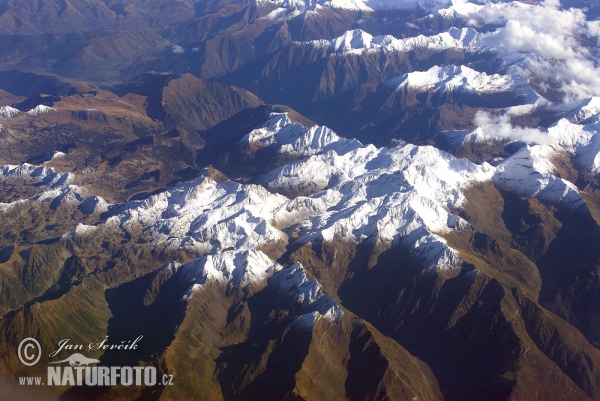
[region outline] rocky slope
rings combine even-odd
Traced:
[[[555,255],[573,247],[573,227],[586,228],[581,234],[597,239],[598,226],[585,199],[588,195],[550,170],[553,154],[540,152],[546,145],[526,147],[496,167],[456,158],[432,147],[409,145],[385,149],[342,138],[323,126],[308,128],[290,120],[285,113],[273,113],[267,122],[239,139],[240,149],[266,150],[277,167],[255,179],[258,184],[241,184],[225,180],[208,169],[198,178],[141,201],[112,206],[98,198],[89,197],[50,170],[5,169],[4,180],[38,178],[48,190],[26,202],[42,209],[51,202],[45,216],[64,216],[64,207],[79,211],[70,221],[83,221],[82,214],[94,225],[81,224],[52,241],[3,249],[5,283],[22,295],[5,299],[4,333],[25,334],[19,322],[27,315],[35,316],[26,333],[48,323],[41,318],[53,304],[63,303],[83,291],[90,301],[71,306],[51,325],[60,335],[81,338],[98,330],[67,325],[61,320],[73,313],[107,328],[109,335],[122,339],[140,331],[148,340],[136,357],[157,364],[187,384],[159,391],[163,399],[175,399],[194,393],[213,399],[256,399],[290,397],[325,397],[320,392],[329,387],[333,398],[365,399],[371,397],[449,399],[499,399],[532,396],[531,384],[545,388],[539,399],[569,394],[593,398],[599,394],[597,310],[576,307],[595,303],[600,293],[600,283],[591,266],[593,254],[569,263],[576,269],[566,273]],[[555,146],[577,158],[577,145],[593,140],[572,133],[590,132],[591,126],[579,126],[584,130],[557,128]],[[524,212],[523,219],[541,218],[549,228],[526,236],[514,217]],[[99,358],[107,364],[132,363],[108,352]],[[314,377],[315,368],[324,364],[331,373]],[[20,207],[20,201],[2,206],[7,214]],[[87,396],[75,388],[66,392],[73,397]],[[193,353],[185,362],[176,356],[182,352]],[[7,362],[16,358],[9,349],[3,357]],[[335,347],[325,347],[322,342],[335,338]],[[129,394],[116,386],[110,395]],[[565,290],[576,297],[565,303]],[[409,375],[422,371],[421,380]],[[287,154],[285,163],[276,155]],[[93,251],[101,243],[103,252]]]
[[[596,42],[600,35],[597,5],[548,2],[538,4],[443,1],[184,1],[36,2],[6,0],[0,4],[0,195],[0,399],[266,400],[594,400],[600,398],[600,108]],[[47,349],[66,337],[81,345],[107,338],[118,344],[143,335],[137,351],[98,350],[86,353],[102,366],[155,365],[160,375],[173,375],[173,386],[19,387],[19,376],[45,376],[47,363],[68,357],[67,349],[52,359],[45,351],[38,365],[26,368],[17,356],[20,339],[33,336]]]
[[[211,127],[244,109],[262,104],[261,100],[245,90],[203,81],[188,74],[184,75],[151,73],[134,80],[106,90],[92,85],[51,76],[12,72],[0,74],[0,86],[10,93],[28,98],[16,105],[0,107],[1,163],[13,165],[25,162],[38,164],[45,163],[62,171],[74,173],[73,184],[84,184],[98,195],[111,200],[123,201],[137,194],[145,195],[180,180],[194,177],[207,162],[197,161],[197,151],[205,147],[205,141],[197,132]],[[21,190],[12,187],[12,195],[3,201],[19,199]]]

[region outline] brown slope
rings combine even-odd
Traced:
[[[165,32],[165,37],[183,47],[184,52],[176,54],[166,50],[157,60],[138,66],[144,70],[166,70],[178,72],[190,72],[204,79],[219,77],[236,70],[259,57],[273,52],[294,41],[303,41],[323,38],[332,39],[339,36],[352,27],[357,19],[365,16],[361,12],[323,8],[315,12],[305,12],[289,20],[276,20],[264,17],[276,7],[272,5],[264,4],[258,8],[255,4],[239,3],[221,5],[220,7],[207,6],[202,15],[176,25]],[[241,81],[233,85],[243,86]]]
[[[189,179],[210,162],[197,158],[196,153],[206,145],[197,131],[209,128],[248,107],[256,107],[262,103],[257,97],[245,90],[204,81],[190,75],[178,76],[171,74],[149,74],[136,81],[124,84],[114,89],[120,96],[91,85],[53,76],[14,72],[0,73],[0,84],[8,90],[31,97],[17,106],[26,111],[42,103],[55,109],[39,115],[22,114],[2,121],[0,164],[19,164],[26,161],[35,164],[44,164],[65,172],[76,172],[73,184],[84,186],[110,201],[123,201],[136,194],[140,197],[183,179]],[[11,187],[11,195],[4,191],[0,194],[5,202],[27,197],[27,187],[17,188]],[[66,156],[50,161],[54,153],[60,150]]]
[[[466,145],[461,147],[445,141],[445,137],[438,137],[441,132],[448,130],[462,130],[473,129],[473,118],[478,109],[495,109],[513,106],[522,103],[524,99],[517,94],[509,91],[490,94],[479,94],[463,91],[443,92],[432,90],[425,92],[413,91],[407,88],[398,89],[386,84],[367,83],[332,97],[300,108],[301,112],[320,124],[329,126],[337,132],[359,139],[364,143],[373,143],[379,146],[387,146],[394,140],[402,140],[419,144],[430,144],[434,141],[438,147],[457,155],[479,161],[488,160],[503,154],[505,144],[494,145],[486,144],[472,144],[471,149]],[[544,123],[550,121],[549,113],[539,110],[530,115],[524,116],[517,123],[529,126],[537,126],[542,118]]]
[[[117,85],[110,89],[121,97],[130,92],[147,98],[145,105],[148,116],[161,121],[168,130],[182,125],[195,130],[203,130],[209,128],[246,108],[259,106],[263,102],[251,93],[243,89],[225,86],[212,82],[202,80],[190,74],[181,75],[170,73],[147,73],[135,80]]]
[[[74,81],[51,74],[38,74],[30,73],[14,70],[0,72],[0,88],[5,91],[15,96],[29,98],[40,94],[44,94],[58,96],[70,96],[76,94],[83,94],[99,90],[96,86],[83,82]]]
[[[122,71],[129,67],[133,63],[151,59],[167,45],[158,33],[149,29],[141,29],[136,31],[115,30],[107,31],[98,31],[70,34],[42,35],[38,37],[11,37],[3,50],[8,62],[3,67],[39,73],[52,73],[72,78],[90,80],[96,82],[114,82],[122,79]]]
[[[161,104],[167,115],[166,127],[185,124],[197,130],[203,130],[209,128],[242,110],[246,108],[259,106],[262,102],[259,98],[246,90],[233,87],[225,87],[219,84],[212,82],[203,81],[189,74],[185,74],[179,79],[171,81],[162,92]]]
[[[150,27],[161,28],[167,25],[190,18],[195,12],[193,2],[189,1],[119,1],[105,2],[97,0],[68,0],[61,2],[43,0],[39,1],[27,0],[6,0],[0,14],[0,25],[2,29],[1,34],[10,34],[29,35],[43,33],[83,32],[92,30],[113,29],[126,29],[133,30]]]
[[[2,337],[0,348],[0,374],[3,378],[3,384],[2,395],[8,395],[16,384],[13,378],[15,374],[27,375],[34,374],[45,377],[47,362],[51,359],[46,355],[56,349],[58,339],[67,338],[78,344],[88,344],[92,341],[101,341],[105,336],[105,328],[110,316],[110,310],[104,298],[104,286],[92,278],[59,299],[34,304],[11,315],[0,318],[0,330]],[[18,343],[25,337],[35,337],[39,339],[43,352],[40,362],[32,368],[28,368],[21,364],[16,354]],[[55,400],[66,389],[62,387],[45,387],[15,399],[24,399]],[[96,359],[102,352],[85,352]]]
[[[179,399],[193,393],[198,394],[204,399],[248,400],[303,399],[363,399],[376,396],[397,399],[418,396],[424,399],[440,399],[434,380],[428,377],[428,369],[395,343],[347,312],[337,320],[318,318],[313,327],[307,330],[291,324],[298,315],[297,308],[284,300],[291,295],[278,293],[270,283],[263,289],[252,289],[247,300],[230,295],[223,297],[224,290],[215,283],[207,283],[203,289],[196,291],[188,306],[186,316],[164,358],[173,375],[183,378],[184,385],[165,389],[162,395],[165,399]],[[189,358],[183,359],[178,356],[182,353],[189,354]]]
[[[35,374],[36,370],[23,370],[16,357],[14,344],[28,334],[37,337],[44,346],[51,347],[59,337],[85,344],[108,334],[113,341],[145,335],[136,353],[111,352],[92,354],[106,365],[137,365],[140,361],[158,366],[160,373],[174,374],[176,386],[150,389],[134,388],[54,389],[79,400],[97,396],[135,398],[142,395],[160,395],[164,399],[186,399],[199,396],[203,399],[311,399],[319,395],[317,385],[331,385],[332,391],[323,395],[330,399],[362,399],[373,397],[400,399],[417,397],[427,400],[441,400],[435,380],[426,366],[377,330],[346,311],[336,319],[317,317],[313,328],[298,323],[297,318],[312,311],[293,301],[297,296],[295,287],[286,293],[278,282],[287,280],[288,268],[265,282],[256,282],[245,288],[238,288],[219,281],[208,280],[187,297],[191,278],[199,275],[193,265],[178,269],[171,264],[158,270],[155,261],[148,264],[138,250],[139,260],[132,260],[121,251],[111,258],[116,265],[83,278],[58,299],[42,299],[0,320],[2,342],[0,357],[4,362],[3,378],[11,371]],[[104,245],[110,235],[109,230],[67,245],[82,266],[99,261],[89,251],[100,242]],[[317,307],[320,314],[333,305],[331,300]],[[323,367],[322,362],[332,374],[315,376]],[[129,248],[121,242],[116,248],[106,245],[105,250]],[[150,252],[156,257],[170,257],[160,252]],[[43,358],[40,369],[46,366],[47,358]],[[23,320],[29,321],[24,332]]]
[[[535,345],[537,332],[533,330],[531,337],[525,326],[531,323],[514,314],[516,303],[507,288],[497,280],[480,273],[473,280],[468,267],[456,276],[423,272],[418,261],[412,260],[409,250],[391,249],[380,254],[375,265],[370,270],[365,267],[367,259],[372,258],[371,252],[362,245],[323,243],[316,254],[308,244],[291,255],[296,260],[301,260],[325,287],[337,292],[342,304],[392,338],[430,366],[446,399],[455,400],[501,400],[510,398],[540,400],[575,394],[583,399],[595,396],[598,390],[596,361],[600,354],[574,329],[566,324],[566,334],[558,342],[565,356],[558,360],[545,344]],[[574,336],[579,336],[578,344],[569,340]],[[572,361],[576,361],[582,369],[575,366],[573,375]],[[563,323],[557,322],[553,327],[565,327]],[[592,363],[585,361],[589,356]]]
[[[528,208],[500,192],[491,184],[485,184],[466,193],[468,201],[458,213],[473,225],[444,236],[449,245],[459,251],[464,264],[461,272],[423,271],[420,261],[401,245],[389,249],[371,241],[355,244],[340,239],[329,242],[313,241],[300,247],[291,242],[288,256],[304,265],[330,293],[336,294],[341,304],[376,327],[430,366],[446,399],[457,400],[529,399],[538,400],[568,398],[595,399],[600,391],[599,351],[594,346],[595,332],[589,324],[594,321],[597,310],[593,308],[597,282],[593,275],[595,266],[587,266],[595,257],[595,252],[582,252],[575,258],[570,253],[569,269],[560,268],[568,263],[556,255],[568,254],[577,241],[580,247],[593,247],[598,236],[589,230],[583,230],[586,240],[569,231],[569,220],[558,211],[530,199]],[[576,223],[582,228],[596,222],[588,215],[589,224]],[[549,312],[558,305],[562,317]],[[545,259],[556,261],[555,267],[544,264]],[[561,243],[570,237],[573,242]]]
[[[175,55],[166,50],[157,60],[135,67],[145,70],[168,70],[182,73],[188,72],[205,79],[220,77],[238,70],[249,80],[237,76],[236,81],[222,81],[226,83],[245,87],[255,93],[256,87],[244,86],[259,78],[261,67],[275,52],[295,41],[301,42],[319,39],[333,39],[342,35],[345,31],[362,27],[375,34],[393,34],[398,37],[408,34],[404,21],[415,21],[420,12],[403,10],[386,10],[382,12],[362,12],[324,7],[304,12],[290,19],[276,19],[264,18],[269,12],[275,9],[275,5],[264,3],[259,5],[226,1],[228,2],[208,2],[197,5],[197,17],[177,24],[167,29],[165,35],[170,41],[183,47],[184,51]],[[294,106],[289,99],[269,100],[275,103],[282,103]],[[431,23],[433,19],[419,22],[428,28],[432,28],[437,24]],[[241,66],[252,69],[253,78],[242,72]],[[385,23],[392,18],[398,23],[392,24]],[[257,66],[251,62],[263,58]]]
[[[597,224],[587,210],[568,212],[544,205],[535,199],[526,199],[504,191],[497,192],[489,185],[486,192],[468,193],[469,202],[464,209],[464,216],[475,223],[481,233],[477,242],[477,234],[471,238],[472,245],[466,247],[453,239],[449,239],[451,245],[472,255],[479,253],[478,261],[471,260],[487,273],[496,275],[496,270],[502,271],[512,278],[512,282],[499,278],[512,287],[513,294],[520,305],[528,333],[542,352],[555,363],[580,387],[593,397],[597,394],[598,378],[593,355],[597,355],[597,330],[595,326],[598,314],[594,307],[599,301],[599,281],[595,272],[598,256],[594,249],[598,237]],[[527,262],[525,256],[532,262],[519,264],[510,261],[515,255]],[[523,296],[523,292],[528,286],[529,296]],[[474,221],[472,216],[479,216],[479,221]],[[548,311],[556,312],[557,316]]]
[[[10,292],[3,293],[5,302],[0,306],[3,315],[18,310],[28,303],[37,303],[58,298],[84,283],[91,276],[99,278],[107,287],[114,287],[155,270],[166,263],[174,260],[185,262],[200,256],[195,250],[189,255],[178,249],[168,250],[163,246],[158,246],[139,237],[140,233],[118,233],[106,227],[95,230],[93,234],[74,241],[68,236],[54,230],[71,230],[82,221],[92,224],[98,221],[98,216],[102,211],[90,213],[74,204],[48,205],[38,201],[30,201],[23,205],[19,205],[8,213],[9,218],[3,221],[2,229],[8,234],[13,233],[13,237],[5,236],[0,267],[3,278],[9,278],[5,284],[11,286]],[[32,243],[35,239],[45,237],[49,239]]]
[[[399,75],[415,70],[425,70],[435,65],[442,64],[462,63],[468,57],[464,52],[453,49],[440,52],[420,49],[406,53],[390,51],[365,52],[360,54],[344,53],[333,53],[326,47],[305,43],[294,42],[273,53],[260,58],[241,69],[222,78],[221,82],[245,87],[267,101],[273,103],[283,103],[295,108],[299,108],[307,105],[353,89],[362,84],[369,83],[381,84]]]

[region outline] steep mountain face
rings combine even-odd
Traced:
[[[324,15],[309,22],[304,19],[306,12],[275,18],[269,13],[277,7],[269,2],[258,5],[253,2],[234,2],[225,6],[221,3],[172,1],[132,2],[117,1],[109,3],[69,2],[62,4],[54,2],[14,2],[5,0],[0,11],[0,33],[5,39],[0,46],[3,70],[15,68],[36,73],[53,73],[76,79],[88,79],[109,84],[117,80],[132,78],[146,71],[171,71],[179,73],[191,72],[202,78],[209,78],[229,72],[259,55],[276,50],[291,39],[317,39],[324,33],[329,37],[333,37],[349,28],[352,21],[359,18],[356,11],[323,10]]]
[[[10,72],[2,74],[2,87],[18,96],[32,96],[13,107],[3,105],[0,117],[2,128],[0,135],[3,139],[1,160],[3,164],[16,165],[25,162],[37,164],[44,163],[51,167],[74,173],[71,182],[77,185],[84,184],[98,195],[113,200],[125,200],[134,195],[142,196],[180,180],[194,177],[207,163],[197,159],[196,153],[206,145],[198,131],[208,128],[246,108],[261,105],[261,100],[244,90],[203,81],[190,75],[179,76],[175,74],[150,74],[135,81],[122,84],[108,91],[89,84],[71,81],[55,77]],[[3,200],[16,200],[21,198],[21,188],[13,188],[11,195]],[[31,93],[44,93],[35,97]]]
[[[426,71],[403,74],[380,85],[369,83],[358,86],[354,89],[320,102],[316,102],[301,109],[308,117],[367,142],[383,145],[394,139],[420,143],[425,143],[450,129],[465,129],[473,127],[473,120],[478,107],[483,105],[491,109],[505,109],[509,112],[515,106],[531,105],[536,108],[527,114],[532,122],[539,122],[540,117],[549,118],[544,114],[557,115],[546,106],[547,102],[536,93],[523,76],[513,75],[488,74],[476,71],[464,66],[449,65],[444,67],[435,66]],[[444,148],[450,149],[447,144],[439,143]]]
[[[63,236],[27,249],[6,247],[3,252],[12,267],[5,277],[22,293],[21,305],[33,299],[39,306],[62,301],[85,289],[91,299],[106,298],[101,304],[112,313],[107,333],[123,340],[135,332],[148,333],[147,343],[140,355],[190,384],[159,392],[168,400],[198,391],[210,399],[251,399],[323,396],[305,380],[323,363],[331,372],[322,379],[333,382],[339,397],[362,399],[374,396],[464,399],[531,397],[532,381],[544,388],[543,398],[576,393],[581,399],[598,396],[598,364],[597,309],[576,307],[594,303],[600,293],[599,282],[589,265],[593,252],[579,261],[569,261],[576,271],[565,272],[555,255],[573,247],[572,226],[587,227],[582,234],[595,238],[598,227],[580,190],[546,170],[553,154],[540,152],[543,146],[525,148],[496,167],[460,159],[431,147],[404,146],[387,149],[344,139],[325,127],[307,128],[290,120],[285,113],[273,113],[267,122],[238,140],[247,158],[271,156],[274,165],[283,163],[278,154],[287,155],[285,163],[256,179],[260,185],[226,182],[208,170],[199,178],[143,200],[112,206],[97,198],[89,198],[49,169],[39,176],[49,190],[29,201],[41,206],[51,202],[49,214],[64,215],[64,208],[75,209],[96,225],[79,225]],[[524,222],[536,217],[550,225],[547,230],[527,236],[517,221],[520,212]],[[98,312],[99,305],[79,303],[73,312],[100,323],[109,317]],[[23,312],[38,314],[28,306],[5,318],[3,331],[17,335]],[[132,363],[108,352],[99,358],[109,364]],[[190,343],[198,344],[185,364],[177,357]],[[6,171],[5,180],[36,175]],[[324,347],[320,339],[337,338],[335,348]],[[401,366],[401,372],[420,372],[420,380],[396,373]],[[82,338],[95,332],[83,326],[75,335]],[[164,308],[171,310],[169,321],[160,317]],[[52,326],[66,335],[69,331],[56,322]],[[99,242],[105,251],[100,254],[92,250]],[[566,304],[565,291],[577,296]],[[12,214],[18,202],[4,206]],[[159,322],[163,330],[147,332]],[[198,386],[191,377],[203,377]],[[75,387],[68,394],[81,395]],[[86,221],[75,214],[73,220]]]
[[[78,2],[61,5],[51,2],[14,2],[6,0],[0,10],[0,33],[5,38],[0,45],[1,70],[16,69],[38,73],[52,73],[76,79],[88,79],[109,84],[115,81],[131,79],[147,71],[170,71],[178,73],[191,73],[203,79],[225,76],[260,57],[272,57],[273,53],[296,41],[333,40],[351,29],[363,27],[377,33],[399,35],[414,34],[415,28],[440,30],[451,28],[454,16],[425,18],[431,7],[412,9],[410,4],[383,7],[354,4],[342,5],[326,2],[322,5],[299,3],[290,4],[267,1],[226,2],[222,1],[182,2],[124,2],[96,3]],[[392,19],[399,22],[409,22],[411,26],[387,23]]]
[[[0,396],[13,399],[86,400],[469,400],[595,400],[600,398],[600,88],[596,42],[600,35],[597,5],[589,2],[537,4],[407,0],[261,1],[37,1],[0,1],[0,317]],[[48,364],[68,358],[72,349],[49,355],[62,338],[79,345],[103,340],[122,345],[142,335],[137,350],[82,350],[100,366],[154,366],[173,386],[20,386],[18,377],[45,377]],[[19,342],[31,336],[44,345],[39,364],[29,367],[19,361]]]
[[[247,67],[239,70],[222,79],[222,82],[244,86],[270,102],[290,104],[294,107],[300,107],[350,90],[368,82],[375,83],[383,83],[401,74],[417,69],[428,68],[440,63],[461,62],[467,57],[465,53],[475,33],[472,29],[453,29],[430,37],[420,36],[397,40],[389,34],[375,37],[359,29],[348,31],[333,40],[315,40],[307,42],[294,42],[269,56],[261,58]]]
[[[145,2],[123,1],[104,2],[100,1],[70,1],[62,3],[47,1],[18,1],[8,0],[3,2],[3,8],[0,17],[0,23],[2,27],[2,34],[25,34],[77,32],[82,32],[99,29],[124,29],[135,30],[143,27],[164,26],[189,18],[194,15],[194,5],[192,1],[167,2],[151,1]]]
[[[181,76],[174,74],[150,74],[131,82],[124,83],[110,89],[121,97],[130,93],[147,97],[145,105],[149,117],[162,121],[167,129],[184,126],[197,130],[204,130],[211,127],[244,109],[262,104],[261,100],[251,93],[235,87],[227,87],[211,82],[203,81],[189,74]]]

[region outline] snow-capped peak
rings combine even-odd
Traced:
[[[419,35],[415,37],[410,37],[402,39],[397,39],[390,35],[373,36],[366,32],[360,29],[348,31],[339,37],[330,41],[321,39],[305,43],[309,45],[322,48],[326,46],[331,52],[340,53],[358,53],[365,51],[408,52],[419,49],[435,51],[437,52],[449,49],[468,49],[477,38],[478,34],[473,28],[453,28],[447,31],[432,36]]]
[[[324,7],[336,9],[368,11],[397,9],[401,10],[420,9],[432,13],[447,10],[446,13],[452,15],[458,14],[467,15],[478,7],[482,7],[471,3],[459,0],[256,0],[257,4],[274,4],[282,7],[295,8],[302,10],[313,10],[318,7]]]
[[[426,71],[422,71],[408,73],[388,81],[386,85],[399,88],[407,88],[414,91],[424,92],[433,89],[437,91],[453,91],[458,90],[482,94],[486,94],[505,92],[518,92],[514,95],[521,95],[527,97],[527,101],[534,102],[539,97],[528,84],[526,79],[522,76],[516,75],[503,75],[495,74],[489,75],[484,72],[479,72],[465,66],[446,65],[448,66],[435,66]]]
[[[270,260],[263,252],[252,250],[244,251],[228,251],[207,255],[197,260],[196,264],[205,280],[214,280],[228,282],[239,288],[243,288],[252,283],[263,282],[271,275],[283,267]]]
[[[536,145],[531,147],[527,145],[498,166],[494,179],[497,186],[503,189],[512,191],[525,196],[535,196],[543,202],[554,205],[560,205],[571,208],[575,208],[584,204],[585,202],[579,193],[575,185],[556,176],[556,169],[552,163],[552,156],[556,154],[553,148],[547,145]]]
[[[529,197],[535,197],[548,204],[565,206],[571,208],[578,207],[585,202],[576,186],[561,177],[555,164],[558,159],[569,158],[576,167],[595,175],[600,173],[600,122],[592,117],[597,114],[597,100],[591,98],[546,129],[513,126],[508,115],[496,117],[484,116],[485,124],[469,131],[448,131],[443,134],[458,144],[468,139],[487,142],[500,140],[523,141],[530,144],[524,147],[498,165],[493,179],[498,187]],[[533,141],[539,144],[532,145]]]
[[[262,126],[253,130],[239,141],[255,150],[261,148],[271,147],[279,153],[299,157],[304,157],[328,150],[330,146],[335,146],[338,151],[342,151],[342,147],[349,149],[360,145],[359,141],[345,139],[341,138],[330,129],[323,126],[314,126],[310,128],[295,123],[290,120],[286,113],[272,113],[270,119]]]
[[[27,163],[20,165],[10,165],[0,166],[0,182],[7,180],[24,182],[25,181],[29,181],[42,184],[50,188],[57,188],[71,182],[73,175],[69,173],[56,172],[53,168],[32,165]]]
[[[11,118],[16,116],[21,112],[17,109],[9,106],[2,106],[4,107],[0,107],[0,118]]]
[[[285,241],[285,235],[274,226],[273,217],[279,209],[289,201],[285,196],[269,193],[263,186],[253,185],[245,185],[229,181],[218,184],[209,177],[203,176],[143,200],[130,202],[121,206],[121,211],[107,220],[105,226],[139,236],[144,240],[157,244],[167,243],[171,248],[188,247],[201,254],[232,249],[240,250],[256,248],[264,244]]]
[[[53,108],[48,106],[43,105],[39,105],[34,108],[28,111],[27,114],[35,116],[57,110]]]
[[[568,112],[565,117],[571,122],[574,123],[579,124],[587,122],[594,117],[598,117],[600,113],[600,97],[593,97],[586,99],[580,103],[575,107]]]
[[[340,153],[333,142],[321,151],[305,159],[280,167],[262,177],[260,181],[269,189],[279,192],[307,195],[294,198],[276,216],[280,227],[296,223],[294,230],[300,242],[318,239],[332,242],[335,238],[360,242],[368,238],[390,244],[400,242],[413,248],[415,254],[420,255],[427,266],[448,267],[455,266],[459,260],[457,255],[439,235],[454,229],[461,224],[461,218],[447,211],[460,206],[464,198],[461,191],[474,183],[491,179],[495,169],[487,164],[479,166],[464,159],[458,159],[432,147],[419,147],[411,145],[389,149],[359,144],[350,150],[342,146],[346,139],[339,138]]]
[[[371,43],[373,39],[373,36],[366,32],[360,29],[354,29],[356,30],[347,31],[341,36],[333,40],[330,46],[330,51],[335,52],[346,52],[351,50],[362,49],[371,47]]]

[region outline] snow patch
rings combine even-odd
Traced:
[[[0,107],[0,118],[6,118],[4,119],[12,118],[17,116],[21,113],[18,109],[8,106],[2,106],[4,107]]]
[[[359,29],[348,31],[336,39],[330,40],[316,40],[304,43],[307,45],[329,49],[329,51],[341,54],[346,53],[360,53],[364,51],[407,52],[419,49],[435,51],[439,52],[449,49],[469,49],[479,35],[473,28],[453,28],[445,32],[430,36],[420,35],[401,39],[397,39],[391,35],[373,36]]]
[[[18,181],[26,182],[31,181],[36,183],[40,183],[51,188],[55,188],[63,186],[70,183],[73,179],[73,175],[69,173],[64,173],[56,172],[53,168],[40,166],[36,166],[26,163],[19,165],[10,165],[0,166],[0,182],[6,180],[15,182]]]
[[[448,247],[441,235],[457,228],[463,223],[461,218],[448,211],[459,207],[465,199],[462,191],[475,183],[491,180],[496,169],[485,163],[479,166],[465,159],[458,159],[433,147],[409,145],[388,149],[359,144],[349,149],[344,138],[339,139],[324,146],[321,151],[297,162],[287,164],[268,173],[259,180],[272,191],[304,195],[288,202],[284,210],[280,210],[276,216],[279,226],[297,222],[293,230],[301,243],[316,240],[380,241],[389,245],[401,243],[411,247],[430,267],[453,268],[460,263],[457,253]],[[278,143],[277,132],[271,143]]]
[[[407,88],[413,91],[423,92],[431,90],[444,92],[461,91],[470,92],[478,94],[490,94],[508,92],[512,93],[514,97],[522,96],[525,103],[535,103],[539,98],[527,81],[524,76],[515,74],[505,75],[494,74],[489,75],[484,72],[479,72],[465,66],[446,65],[448,66],[435,66],[426,71],[408,73],[388,81],[385,85],[399,89]]]
[[[463,0],[256,0],[256,3],[260,5],[273,4],[292,9],[294,8],[302,10],[316,10],[320,7],[324,7],[336,9],[366,11],[398,9],[402,10],[421,9],[430,13],[448,10],[445,14],[452,15],[467,15],[474,10],[479,9],[481,6],[469,3]]]
[[[34,108],[26,112],[28,114],[32,116],[37,116],[43,114],[49,113],[50,112],[57,111],[57,110],[51,107],[43,105],[39,105]]]

